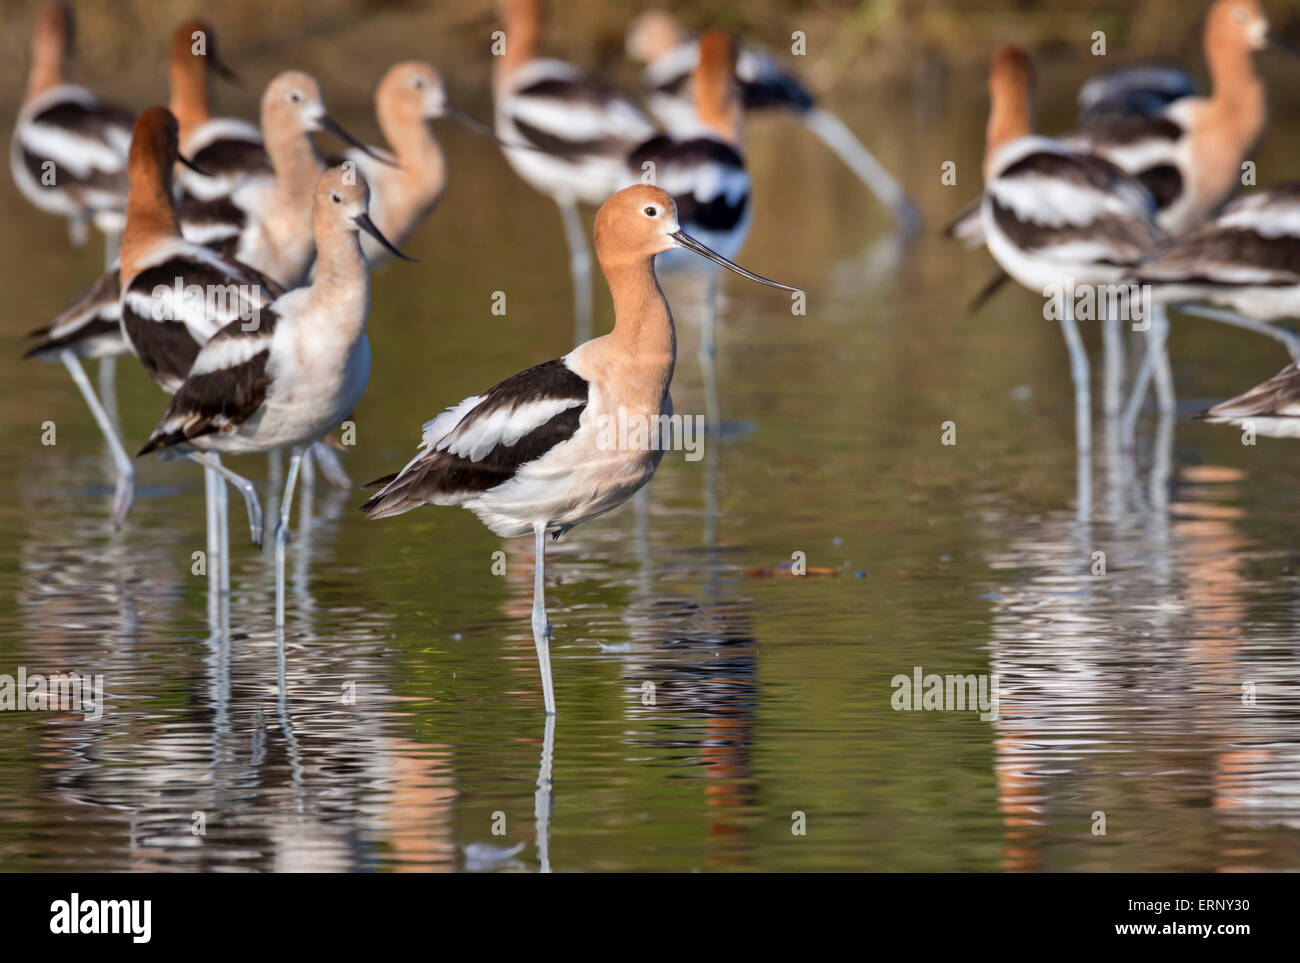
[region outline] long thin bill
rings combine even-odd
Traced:
[[[514,149],[533,150],[541,153],[541,149],[531,144],[515,141],[508,141],[498,137],[491,127],[479,121],[449,104],[444,104],[444,113],[451,118],[470,130],[493,141],[503,147]]]
[[[401,167],[397,163],[376,153],[366,145],[349,133],[331,117],[327,114],[322,114],[318,121],[322,129],[333,134],[370,157],[382,163],[395,167]]]
[[[198,174],[205,176],[210,176],[210,172],[202,168],[190,159],[178,153],[177,160],[183,165]]]
[[[1266,42],[1270,46],[1293,57],[1300,58],[1300,48],[1297,48],[1294,44],[1278,35],[1277,33],[1270,31],[1266,36]]]
[[[679,230],[670,235],[681,247],[694,252],[714,262],[743,277],[770,287],[798,293],[801,289],[770,280],[739,266],[722,256],[688,235],[683,231]]]
[[[358,226],[377,241],[387,250],[397,258],[417,264],[418,259],[411,258],[400,251],[382,234],[367,214],[359,214],[354,219]]]
[[[215,53],[209,53],[209,62],[210,66],[216,74],[234,86],[239,87],[243,87],[243,81],[237,73],[215,55]]]

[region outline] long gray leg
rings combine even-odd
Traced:
[[[262,510],[255,487],[252,482],[222,465],[219,461],[197,451],[188,452],[189,458],[203,466],[215,470],[227,480],[239,489],[246,503],[249,517],[251,540],[260,547],[263,534],[262,530],[263,520]]]
[[[532,612],[532,628],[538,657],[543,689],[545,712],[549,715],[556,715],[556,707],[550,661],[549,642],[551,627],[545,611],[545,587],[544,568],[546,524],[540,521],[534,525],[535,535],[535,574],[534,597]]]
[[[224,483],[216,473],[210,469],[204,468],[206,527],[206,567],[208,582],[208,603],[210,620],[213,626],[219,626],[220,599],[220,548],[217,494],[219,488],[224,488]]]
[[[1072,306],[1066,297],[1059,297],[1058,302],[1060,313],[1060,322],[1069,353],[1075,394],[1078,516],[1084,522],[1091,516],[1092,487],[1091,468],[1091,429],[1090,372],[1087,356],[1075,321],[1072,314]]]
[[[1170,325],[1166,307],[1161,304],[1153,304],[1150,309],[1153,315],[1153,327],[1158,328],[1159,351],[1153,373],[1160,413],[1167,415],[1175,413],[1176,403],[1168,344]]]
[[[1181,313],[1216,321],[1245,329],[1260,334],[1278,341],[1285,346],[1293,361],[1300,360],[1300,335],[1286,329],[1224,309],[1200,305],[1176,304],[1173,308]]]
[[[561,213],[569,252],[575,307],[575,343],[581,344],[591,339],[593,333],[592,260],[577,203],[573,198],[556,198]]]
[[[113,424],[95,392],[77,356],[71,351],[65,350],[60,352],[60,358],[80,391],[109,447],[117,473],[112,515],[113,524],[119,529],[123,526],[133,504],[135,477],[134,464],[126,452]]]
[[[109,355],[99,358],[98,375],[98,391],[105,409],[118,433],[122,433],[116,388],[116,356]]]
[[[283,494],[281,499],[279,519],[275,533],[276,611],[276,625],[279,629],[285,625],[285,569],[287,545],[289,541],[292,499],[304,453],[304,448],[294,448],[291,454]]]
[[[318,441],[311,446],[311,454],[321,473],[330,484],[339,489],[348,490],[353,487],[352,480],[344,468],[338,451],[323,442]]]
[[[720,434],[721,420],[716,368],[716,331],[718,296],[718,272],[709,267],[706,285],[704,313],[701,328],[699,355],[705,398],[708,428],[712,435],[711,443],[715,443]]]
[[[228,596],[231,589],[230,571],[231,563],[229,529],[229,506],[228,489],[218,474],[214,474],[214,488],[218,519],[219,565],[219,587],[222,594]],[[220,463],[219,455],[212,454],[213,460]]]
[[[1104,369],[1104,399],[1103,410],[1107,418],[1115,418],[1121,410],[1124,357],[1122,338],[1121,322],[1118,317],[1105,317],[1102,322]]]

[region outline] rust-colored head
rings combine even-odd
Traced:
[[[595,218],[594,239],[597,254],[602,264],[611,264],[647,261],[657,254],[679,245],[672,235],[680,230],[675,203],[664,190],[650,185],[634,185],[616,192],[600,208]]]
[[[447,104],[445,89],[441,76],[430,64],[417,61],[405,61],[393,65],[382,78],[376,93],[376,108],[381,120],[386,117],[401,123],[414,123],[424,119],[444,116]]]
[[[359,230],[369,234],[392,254],[403,260],[413,260],[394,247],[373,223],[368,214],[370,191],[367,183],[353,165],[332,167],[323,173],[316,182],[313,198],[313,227],[319,258],[322,264],[332,263],[337,256],[348,252],[350,246],[359,243],[353,239]],[[350,247],[353,256],[360,259],[360,248]],[[325,269],[318,269],[319,278]]]
[[[696,111],[700,121],[728,142],[738,142],[742,108],[735,74],[738,44],[734,36],[724,31],[709,31],[700,36],[699,43],[699,59],[692,78],[692,87]]]
[[[639,63],[650,63],[682,43],[684,39],[680,26],[672,14],[662,9],[651,9],[634,18],[628,29],[626,40],[626,51],[629,57]]]
[[[136,117],[129,154],[129,170],[133,189],[138,178],[156,177],[160,173],[169,176],[179,153],[179,127],[176,118],[167,107],[154,106],[145,109]]]
[[[1269,42],[1269,22],[1265,12],[1257,0],[1219,0],[1210,8],[1206,19],[1204,39],[1207,56],[1212,64],[1220,56],[1237,56],[1264,48]]]
[[[180,125],[183,137],[211,118],[212,86],[211,73],[215,70],[225,71],[217,56],[215,31],[207,20],[193,19],[182,22],[173,31],[169,58],[171,91],[170,106]]]
[[[1013,46],[1004,46],[995,53],[992,59],[988,82],[991,105],[986,135],[985,178],[989,177],[991,160],[1001,147],[1012,141],[1032,133],[1032,101],[1034,82],[1034,71],[1029,57],[1023,49]]]
[[[264,137],[270,137],[274,133],[299,134],[322,129],[322,119],[327,116],[323,94],[319,84],[312,76],[301,71],[291,70],[280,73],[268,84],[261,101],[261,118]]]

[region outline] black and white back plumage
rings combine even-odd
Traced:
[[[590,384],[560,359],[538,365],[512,376],[480,396],[469,397],[424,425],[420,453],[397,474],[373,481],[367,487],[384,486],[382,491],[363,505],[361,511],[374,518],[400,514],[420,506],[432,504],[458,504],[512,481],[524,467],[536,462],[575,435],[589,400]]]
[[[250,267],[180,238],[173,238],[159,244],[149,260],[121,293],[123,333],[150,375],[168,392],[177,391],[192,367],[201,346],[222,329],[233,322],[249,325],[252,331],[265,322],[266,309],[282,291],[275,282]],[[204,295],[198,299],[187,297],[185,291],[197,287]],[[182,293],[178,302],[176,294],[178,284]]]
[[[540,58],[527,63],[510,76],[496,103],[496,133],[506,146],[505,155],[521,177],[545,193],[566,195],[593,204],[603,203],[616,188],[627,152],[653,135],[654,127],[639,106],[621,91],[561,61]]]
[[[1167,65],[1142,65],[1109,71],[1092,77],[1081,87],[1077,98],[1080,122],[1086,124],[1100,119],[1134,115],[1157,116],[1176,100],[1199,94],[1199,86],[1183,68]]]
[[[982,211],[990,251],[1005,271],[1020,283],[1036,291],[1070,276],[1086,284],[1119,279],[1163,238],[1153,221],[1155,203],[1147,190],[1135,179],[1102,158],[1069,152],[1060,142],[1040,137],[1024,137],[1003,147],[995,159],[992,176],[986,188]]]
[[[1184,171],[1184,141],[1188,128],[1176,118],[1180,104],[1153,116],[1139,114],[1098,117],[1083,129],[1062,139],[1069,149],[1102,157],[1136,178],[1150,191],[1162,216],[1174,216],[1174,208],[1185,195],[1187,177]]]
[[[1246,193],[1228,204],[1211,223],[1160,247],[1143,260],[1134,273],[1134,279],[1152,288],[1164,300],[1204,300],[1229,305],[1247,315],[1266,320],[1288,316],[1300,316],[1300,181]]]
[[[59,85],[37,96],[21,110],[11,145],[11,168],[18,187],[27,199],[42,210],[62,215],[79,224],[91,219],[104,230],[121,231],[128,188],[127,159],[132,133],[133,117],[128,111],[100,101],[87,88],[71,85]]]
[[[76,295],[69,306],[49,324],[30,332],[30,337],[41,337],[41,341],[23,355],[53,361],[62,350],[69,350],[81,358],[109,357],[127,353],[131,350],[121,331],[120,272],[115,268],[102,275],[88,287]]]
[[[140,451],[141,455],[180,444],[207,434],[232,431],[253,416],[264,403],[273,375],[268,369],[272,342],[280,315],[275,305],[261,309],[256,328],[251,329],[242,321],[234,320],[216,332],[199,350],[183,382],[173,396],[163,417]]]
[[[662,133],[642,144],[628,156],[629,184],[638,182],[647,170],[646,164],[653,165],[654,183],[672,196],[676,204],[679,223],[684,231],[712,247],[708,238],[737,231],[749,212],[750,180],[742,156],[731,146],[714,137],[702,136],[679,140]],[[730,258],[724,249],[719,251]]]
[[[191,160],[203,173],[182,166],[177,170],[176,180],[179,200],[212,201],[227,197],[248,177],[271,172],[270,162],[264,147],[260,131],[255,125],[236,118],[217,118],[205,122],[189,135],[182,146],[182,154]]]
[[[693,38],[672,48],[647,65],[643,78],[645,97],[653,113],[671,133],[680,133],[689,128],[695,117],[691,80],[699,58],[698,42]],[[740,88],[742,105],[746,110],[787,109],[799,114],[807,113],[815,107],[815,99],[804,83],[765,50],[744,44],[739,51],[736,64],[736,77]]]

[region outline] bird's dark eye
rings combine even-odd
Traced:
[[[337,204],[342,204],[342,197],[337,193],[332,193],[331,196],[332,201]]]
[[[418,77],[413,80],[412,86],[416,89],[423,89],[425,85],[425,82],[423,78]]]
[[[296,91],[292,91],[289,95],[289,100],[294,103],[302,103],[304,98],[300,92]]]
[[[645,215],[652,218],[657,216],[658,212],[657,208],[653,206],[646,206],[643,211]]]

